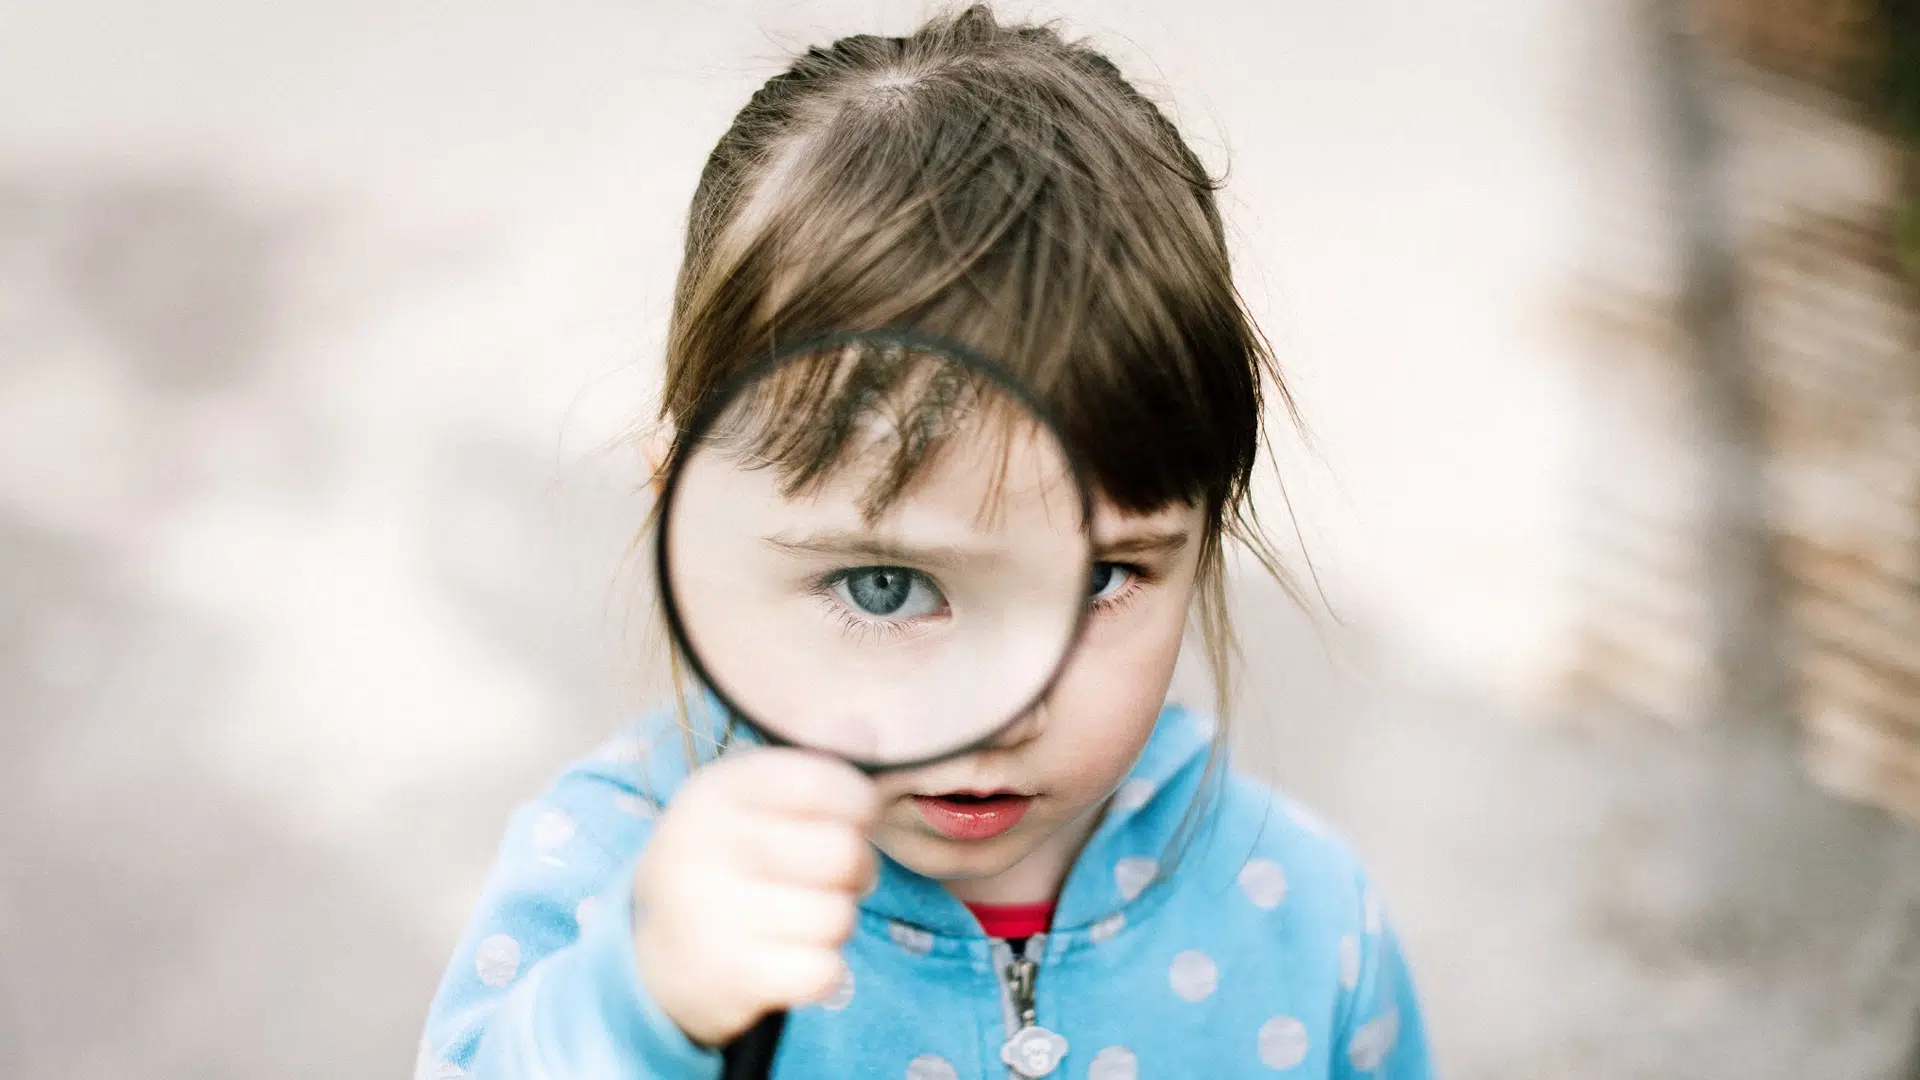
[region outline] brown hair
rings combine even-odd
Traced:
[[[1214,180],[1160,109],[1135,89],[1108,58],[1048,26],[999,24],[985,5],[933,19],[908,37],[852,36],[807,51],[754,95],[710,154],[693,198],[668,338],[662,420],[684,424],[740,369],[770,350],[824,332],[907,326],[962,342],[998,360],[1043,400],[1083,459],[1096,491],[1126,511],[1146,512],[1184,501],[1206,510],[1195,618],[1203,637],[1223,728],[1236,647],[1225,606],[1223,539],[1238,541],[1297,599],[1301,597],[1261,532],[1248,496],[1263,440],[1263,388],[1270,386],[1293,417],[1293,405],[1266,343],[1234,288]]]

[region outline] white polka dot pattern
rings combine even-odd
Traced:
[[[910,1062],[906,1071],[906,1080],[958,1080],[957,1072],[952,1064],[938,1055],[925,1054],[915,1058]]]
[[[1363,903],[1365,931],[1370,934],[1380,934],[1384,927],[1384,911],[1382,902],[1376,892],[1370,888],[1365,891]]]
[[[1246,863],[1238,877],[1239,886],[1254,905],[1263,909],[1273,909],[1283,902],[1287,894],[1288,885],[1285,873],[1277,863],[1263,858],[1254,858]]]
[[[1211,741],[1218,734],[1218,726],[1214,718],[1200,713],[1190,713],[1189,716],[1194,729],[1201,739]]]
[[[1399,1030],[1399,1017],[1396,1009],[1388,1009],[1385,1013],[1357,1028],[1349,1043],[1347,1053],[1349,1061],[1355,1069],[1363,1072],[1378,1068],[1396,1043]]]
[[[1101,943],[1109,940],[1119,933],[1126,925],[1125,913],[1116,913],[1098,921],[1091,926],[1089,934],[1092,941],[1096,943]]]
[[[1189,1002],[1199,1002],[1212,995],[1217,986],[1218,972],[1214,961],[1202,951],[1189,950],[1176,955],[1169,968],[1169,982],[1176,995]]]
[[[1133,856],[1118,860],[1114,869],[1114,880],[1122,898],[1130,901],[1137,897],[1153,879],[1158,870],[1157,862],[1150,858]]]
[[[1136,811],[1146,806],[1150,801],[1154,792],[1154,786],[1151,781],[1138,777],[1128,779],[1120,785],[1113,796],[1112,805],[1115,810],[1126,812]]]
[[[839,1011],[844,1009],[852,1002],[855,990],[854,977],[851,969],[843,967],[841,979],[833,991],[819,1003],[828,1011]]]
[[[521,945],[512,937],[502,934],[496,934],[482,940],[477,948],[475,965],[478,976],[484,985],[498,989],[508,986],[517,974],[521,958]]]
[[[1340,983],[1343,988],[1350,991],[1358,987],[1361,971],[1361,952],[1358,940],[1352,935],[1344,935],[1339,942],[1339,973]]]
[[[1308,1032],[1303,1022],[1291,1016],[1275,1016],[1264,1023],[1258,1031],[1257,1040],[1258,1054],[1262,1063],[1273,1070],[1287,1070],[1297,1067],[1305,1060],[1309,1049]]]
[[[1089,1066],[1088,1080],[1138,1080],[1139,1073],[1137,1059],[1133,1052],[1122,1045],[1105,1047],[1095,1055]]]
[[[598,898],[590,896],[580,901],[575,910],[575,919],[577,926],[584,928],[589,922],[597,916],[600,903]]]
[[[911,955],[920,956],[926,955],[931,951],[933,943],[933,933],[906,923],[896,921],[889,924],[888,932],[891,940],[903,950]]]
[[[541,814],[534,823],[531,832],[532,842],[537,851],[550,853],[564,846],[577,832],[577,825],[567,814],[556,810],[550,810]]]

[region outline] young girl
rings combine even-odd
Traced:
[[[420,1077],[715,1077],[724,1045],[773,1009],[792,1008],[774,1071],[779,1078],[1194,1077],[1428,1077],[1431,1070],[1413,987],[1380,901],[1346,845],[1266,787],[1220,768],[1221,726],[1164,702],[1186,625],[1198,622],[1222,687],[1232,638],[1224,616],[1223,545],[1238,541],[1272,567],[1248,499],[1260,445],[1263,379],[1285,390],[1232,285],[1213,183],[1171,123],[1102,56],[1043,27],[1002,25],[978,6],[899,38],[857,36],[811,50],[752,97],[710,156],[693,201],[668,346],[663,421],[684,424],[734,371],[775,344],[835,330],[906,326],[966,343],[1005,364],[1047,403],[1095,485],[1096,559],[1088,629],[1045,703],[980,752],[874,779],[818,754],[676,735],[677,722],[709,735],[725,729],[710,698],[641,722],[513,816],[498,865],[429,1013]],[[958,812],[991,794],[990,827],[942,828]]]

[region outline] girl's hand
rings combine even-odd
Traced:
[[[855,925],[858,900],[871,883],[876,861],[866,837],[878,814],[876,788],[865,775],[838,760],[793,749],[759,748],[723,758],[697,770],[669,804],[636,872],[637,925],[635,947],[640,974],[652,996],[691,1040],[715,1047],[742,1033],[767,1012],[825,997],[839,985],[844,970],[840,951]]]

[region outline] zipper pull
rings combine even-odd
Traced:
[[[1035,987],[1038,966],[1035,961],[1022,957],[1009,964],[1004,972],[1011,1002],[1020,1026],[1002,1047],[1001,1059],[1010,1069],[1027,1080],[1037,1080],[1050,1074],[1068,1052],[1067,1039],[1036,1024]]]
[[[1023,1026],[1032,1025],[1035,1015],[1034,984],[1037,973],[1037,965],[1034,961],[1021,957],[1010,964],[1006,971],[1015,1012]]]

